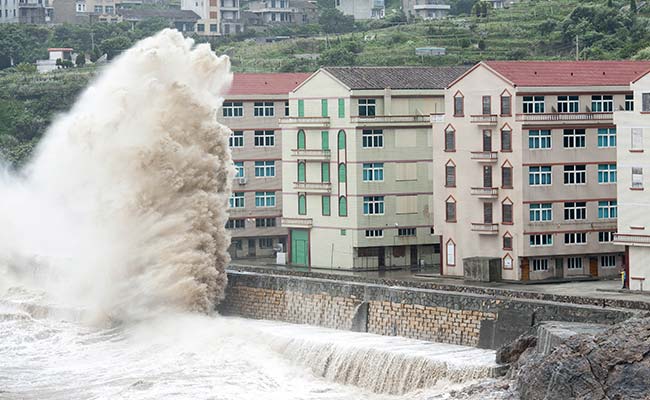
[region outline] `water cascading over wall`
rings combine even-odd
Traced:
[[[140,319],[162,311],[189,311],[210,312],[223,296],[226,283],[225,267],[229,260],[227,250],[230,240],[225,228],[226,211],[233,171],[227,141],[229,130],[216,122],[216,113],[223,100],[219,95],[225,91],[232,79],[228,57],[216,57],[208,44],[197,45],[174,30],[165,30],[138,43],[104,69],[97,80],[82,94],[70,112],[60,117],[49,129],[28,166],[18,174],[5,173],[0,183],[0,269],[4,267],[15,280],[28,280],[67,304],[74,303],[96,312],[95,319]]]

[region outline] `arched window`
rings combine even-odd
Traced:
[[[342,150],[346,148],[346,134],[344,130],[340,130],[338,133],[338,149]]]
[[[347,210],[347,200],[345,196],[340,196],[339,199],[339,216],[344,217],[345,217],[348,215]]]
[[[301,215],[306,215],[306,195],[304,194],[299,194],[298,199],[298,214]]]
[[[464,116],[464,98],[463,94],[459,91],[454,95],[454,116],[460,117]]]
[[[456,167],[455,163],[451,160],[450,160],[446,163],[445,168],[445,187],[456,187]]]
[[[508,232],[507,232],[503,235],[502,240],[503,241],[502,246],[503,250],[512,250],[513,248],[513,244],[512,235]]]
[[[456,222],[457,218],[456,201],[453,196],[449,196],[446,200],[445,219],[446,222]]]
[[[303,130],[299,130],[297,134],[297,148],[300,149],[305,149],[305,133]]]
[[[346,174],[347,176],[346,170],[346,166],[344,163],[340,163],[338,173],[339,171],[339,182],[342,183],[346,182]]]
[[[305,162],[299,162],[298,165],[298,182],[305,182],[306,176],[306,174],[305,167],[306,169]]]
[[[448,125],[445,129],[445,138],[444,145],[445,143],[445,148],[444,150],[448,152],[452,152],[456,150],[455,130],[452,125]]]
[[[513,202],[508,198],[507,198],[502,201],[502,224],[513,224]]]
[[[456,247],[454,241],[450,239],[446,244],[446,262],[448,266],[455,266],[456,264]]]
[[[506,254],[503,259],[503,269],[507,269],[508,270],[513,269],[513,258],[508,254]]]

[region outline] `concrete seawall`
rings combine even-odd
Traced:
[[[538,322],[549,320],[607,324],[614,324],[635,315],[635,311],[629,309],[605,307],[588,304],[580,304],[534,299],[494,293],[494,289],[473,288],[467,292],[437,288],[415,287],[414,282],[383,282],[379,280],[350,279],[344,276],[317,275],[251,268],[228,271],[229,282],[225,299],[219,307],[220,313],[250,318],[275,320],[386,335],[396,335],[416,339],[494,349],[528,331]]]

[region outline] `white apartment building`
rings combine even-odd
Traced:
[[[289,260],[292,265],[322,268],[368,270],[439,263],[438,239],[432,233],[432,139],[429,114],[444,111],[443,88],[468,68],[464,67],[433,68],[429,67],[330,67],[320,69],[289,94],[291,117],[280,120],[283,131],[282,160],[283,226],[289,229]]]
[[[344,15],[352,15],[355,20],[380,19],[385,17],[385,4],[384,0],[335,0],[335,5]]]
[[[19,4],[18,0],[0,0],[0,23],[19,23],[18,4]]]
[[[226,96],[218,120],[233,131],[230,140],[230,146],[237,173],[234,179],[229,211],[230,217],[227,226],[232,236],[230,251],[232,258],[259,257],[270,257],[280,245],[286,250],[287,229],[280,226],[282,211],[282,165],[281,161],[283,137],[279,128],[279,119],[288,116],[288,93],[306,79],[309,75],[304,73],[267,73],[263,74],[235,73],[232,86]]]
[[[493,279],[518,280],[560,279],[617,275],[624,263],[623,249],[612,242],[617,226],[617,144],[619,136],[613,118],[613,111],[630,107],[632,96],[628,83],[650,67],[650,62],[619,61],[536,62],[480,62],[446,89],[445,114],[432,115],[434,142],[434,217],[435,233],[441,235],[444,275],[468,276],[466,259],[476,257],[497,260],[500,266]]]
[[[614,242],[625,246],[628,287],[632,290],[650,290],[650,197],[644,189],[650,188],[650,158],[648,154],[650,150],[650,75],[649,71],[629,84],[632,94],[626,102],[625,111],[616,111],[614,117],[618,134],[617,158],[618,164],[618,181],[617,190],[619,210],[618,217],[618,227]]]
[[[203,36],[209,36],[226,35],[243,32],[243,27],[239,0],[181,0],[181,9],[195,12],[200,18],[196,24],[196,33]]]

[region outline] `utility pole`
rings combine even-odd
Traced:
[[[577,34],[575,39],[576,51],[576,61],[579,61],[579,40]]]

